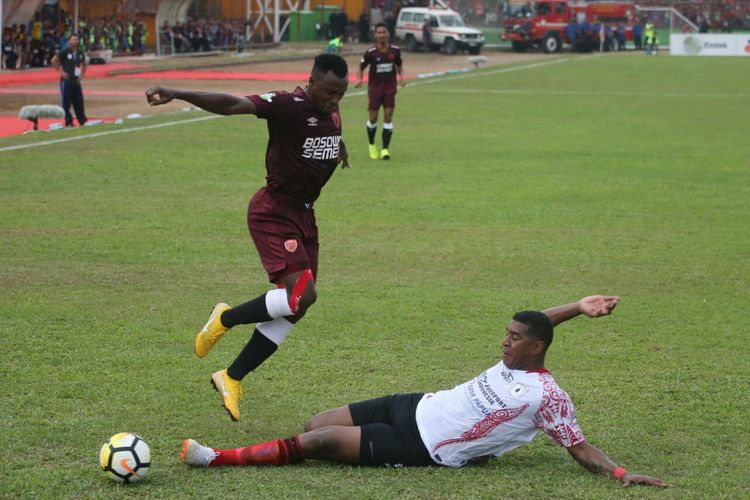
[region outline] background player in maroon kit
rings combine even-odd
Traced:
[[[298,87],[292,92],[278,91],[244,97],[227,94],[181,90],[155,86],[145,92],[150,105],[163,105],[175,99],[183,100],[210,112],[223,115],[252,114],[267,120],[269,136],[266,158],[267,184],[254,195],[248,206],[248,228],[270,280],[279,287],[234,308],[222,303],[215,305],[209,320],[195,338],[195,353],[203,358],[227,330],[236,325],[255,323],[255,329],[249,342],[231,365],[212,374],[212,383],[223,399],[225,407],[234,421],[240,419],[239,402],[242,392],[240,380],[271,356],[316,299],[315,281],[318,261],[318,235],[312,205],[340,162],[343,168],[350,167],[345,145],[341,137],[341,121],[337,105],[348,87],[348,67],[343,58],[333,54],[322,54],[316,57],[307,87],[303,89]]]
[[[400,49],[390,43],[390,36],[385,23],[378,23],[375,28],[374,35],[377,43],[365,52],[361,60],[357,88],[362,85],[364,70],[369,64],[370,68],[368,78],[368,104],[369,118],[367,124],[367,130],[369,142],[369,153],[371,159],[390,159],[390,155],[388,150],[393,130],[392,118],[395,107],[395,98],[397,91],[397,74],[400,85],[404,87],[405,83]],[[381,105],[384,109],[382,140],[382,149],[379,156],[375,142],[375,137],[377,128],[378,114]]]

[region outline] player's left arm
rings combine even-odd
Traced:
[[[403,61],[401,57],[401,53],[400,48],[397,53],[397,57],[395,63],[397,73],[400,85],[404,87],[406,83],[403,65]]]
[[[582,314],[592,318],[609,315],[613,310],[621,298],[617,296],[594,295],[585,297],[576,302],[543,310],[543,313],[549,317],[554,326]]]
[[[633,474],[618,466],[614,463],[599,449],[585,441],[583,441],[575,445],[566,448],[570,454],[579,464],[595,474],[608,474],[617,480],[622,482],[623,487],[639,484],[651,486],[664,487],[668,486],[664,481],[659,478],[645,475]]]
[[[340,144],[339,156],[338,159],[341,164],[342,169],[346,168],[350,168],[351,166],[348,159],[348,152],[345,144],[342,138]]]

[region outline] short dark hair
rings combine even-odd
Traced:
[[[322,53],[315,57],[314,64],[312,70],[313,73],[318,71],[324,74],[331,71],[339,78],[345,78],[348,74],[348,66],[345,60],[340,56],[336,54]]]
[[[387,25],[383,22],[379,22],[374,26],[374,30],[377,30],[377,28],[382,27],[386,28],[387,30]]]
[[[527,326],[529,336],[535,340],[539,340],[543,341],[545,345],[544,352],[546,352],[553,340],[553,326],[549,317],[541,311],[522,311],[515,314],[512,319]]]

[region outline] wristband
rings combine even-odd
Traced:
[[[613,475],[616,480],[620,481],[627,473],[627,472],[624,468],[620,467],[616,467],[613,472]]]

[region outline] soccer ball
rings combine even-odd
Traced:
[[[109,438],[100,451],[100,467],[107,477],[117,482],[132,483],[144,478],[150,468],[150,448],[141,437],[135,434],[126,432],[116,434]]]

